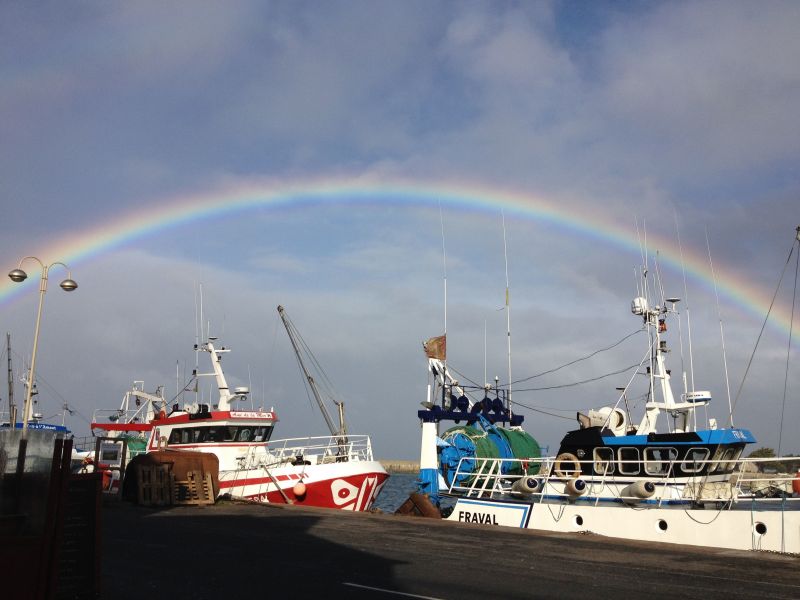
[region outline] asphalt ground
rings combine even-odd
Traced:
[[[800,556],[621,541],[589,534],[566,534],[455,523],[417,517],[362,513],[292,506],[221,502],[207,507],[171,507],[159,511],[123,503],[108,505],[103,508],[102,597],[109,600],[176,599],[242,600],[274,598],[375,599],[423,598],[449,600],[540,598],[577,599],[606,598],[622,599],[701,598],[705,600],[741,598],[774,599],[800,599]]]

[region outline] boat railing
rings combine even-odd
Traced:
[[[653,460],[615,460],[613,465],[597,460],[570,460],[567,468],[554,457],[523,459],[463,457],[448,478],[450,484],[447,490],[449,495],[482,498],[516,497],[521,499],[567,501],[581,500],[596,503],[611,501],[632,504],[645,503],[658,506],[669,504],[706,504],[729,507],[740,501],[768,502],[777,499],[798,504],[800,497],[793,497],[793,483],[800,480],[800,473],[777,473],[775,466],[787,463],[787,458],[752,458],[692,460],[691,464],[694,473],[678,473],[679,467],[688,468],[677,459],[664,460],[655,466]]]
[[[147,403],[135,409],[96,409],[93,414],[92,422],[100,425],[107,424],[111,426],[117,423],[123,424],[130,423],[147,423]]]
[[[290,438],[268,441],[267,450],[277,461],[290,461],[300,458],[313,464],[321,464],[351,461],[373,461],[373,455],[370,437],[366,435],[345,435],[341,436],[325,436]]]

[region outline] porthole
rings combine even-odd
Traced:
[[[662,532],[666,532],[668,528],[668,525],[665,519],[659,519],[657,524],[658,530]]]
[[[767,530],[767,529],[766,525],[762,522],[756,522],[754,526],[754,530],[757,535],[762,536],[766,534]]]
[[[580,527],[583,526],[583,519],[581,515],[576,515],[574,518],[574,522],[576,526]]]

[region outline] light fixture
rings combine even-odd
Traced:
[[[39,332],[44,296],[47,289],[48,274],[51,267],[59,265],[67,269],[67,278],[60,283],[60,287],[65,291],[70,292],[78,288],[78,284],[72,279],[69,267],[62,262],[56,262],[46,266],[38,257],[26,256],[19,263],[17,268],[9,272],[8,277],[17,284],[26,280],[28,275],[21,267],[26,260],[33,260],[39,264],[42,270],[39,294],[39,300],[34,337],[30,369],[28,379],[29,384],[27,389],[23,414],[23,434],[27,430],[31,407],[31,398],[34,393],[35,383],[35,371]]]

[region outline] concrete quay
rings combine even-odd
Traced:
[[[419,461],[392,459],[381,459],[380,462],[384,468],[390,473],[419,473]]]
[[[794,599],[800,597],[800,558],[795,556],[618,541],[593,535],[564,534],[445,522],[439,520],[282,505],[262,505],[225,501],[212,506],[151,509],[118,502],[103,507],[102,597],[110,600],[256,598],[266,597],[309,598],[414,598],[462,600],[561,598],[565,599],[608,598],[622,599],[701,598],[706,600],[744,598]]]

